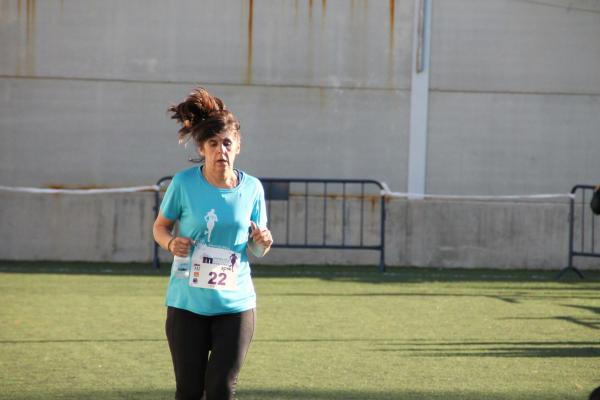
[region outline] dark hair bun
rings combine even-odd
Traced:
[[[179,143],[187,142],[190,138],[194,140],[197,146],[202,146],[205,141],[212,137],[224,132],[234,132],[239,138],[240,130],[240,124],[236,117],[228,110],[223,102],[219,98],[212,95],[205,89],[201,87],[196,87],[180,104],[172,105],[167,109],[173,119],[179,123],[181,127],[178,132]]]
[[[176,120],[182,126],[178,133],[180,142],[186,141],[188,137],[193,135],[195,128],[213,116],[227,110],[225,105],[220,98],[211,95],[205,88],[199,87],[191,92],[181,103],[169,107],[167,112],[171,113],[171,118]]]

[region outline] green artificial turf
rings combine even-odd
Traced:
[[[238,382],[239,400],[433,399],[540,399],[586,399],[593,387],[600,385],[600,272],[587,271],[585,281],[569,274],[556,282],[554,272],[509,270],[425,269],[391,268],[383,275],[372,267],[257,267],[253,268],[258,296],[258,322],[255,337]],[[149,265],[26,263],[0,262],[0,399],[173,399],[174,381],[164,330],[164,298],[168,266],[156,273]]]

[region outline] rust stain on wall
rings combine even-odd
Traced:
[[[27,37],[28,51],[35,42],[35,26],[36,4],[36,0],[27,0]]]
[[[247,28],[248,30],[247,35],[248,39],[247,46],[247,56],[246,73],[246,77],[245,81],[247,85],[252,83],[252,77],[253,55],[253,0],[249,0],[249,6],[248,23]]]
[[[393,87],[395,83],[395,0],[389,0],[389,34],[388,63],[388,68],[389,86]]]
[[[326,15],[327,4],[327,0],[322,0],[322,10],[323,20]]]
[[[17,62],[17,75],[23,75],[30,76],[34,74],[35,68],[35,38],[36,4],[36,0],[26,0],[25,5],[25,25],[24,30],[25,42],[23,55],[18,57]],[[23,2],[19,0],[17,2],[17,14],[18,22],[19,38],[23,37],[23,30],[21,22],[23,19]],[[18,47],[20,48],[23,46],[21,40],[19,40]]]
[[[111,187],[104,185],[69,185],[54,183],[50,183],[42,186],[44,188],[58,190],[83,190],[104,189],[108,189]]]
[[[17,0],[16,2],[17,8],[17,28],[18,32],[17,41],[17,48],[21,48],[21,19],[22,21],[21,12],[21,0]],[[21,57],[19,56],[17,57],[16,74],[17,76],[21,75]]]
[[[354,200],[359,201],[363,200],[367,202],[371,203],[372,207],[376,207],[379,205],[381,198],[379,195],[372,195],[368,194],[362,195],[356,195],[348,194],[344,195],[340,194],[310,194],[308,195],[304,192],[292,192],[288,193],[290,198],[303,198],[307,197],[311,199],[323,199],[327,198],[329,200],[343,200],[344,198],[349,201],[350,200]],[[386,198],[390,196],[386,196]]]
[[[395,0],[391,0],[389,1],[390,19],[390,37],[392,44],[393,42],[394,34],[395,13]]]

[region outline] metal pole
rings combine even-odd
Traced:
[[[154,241],[153,265],[156,270],[160,269],[160,265],[158,253],[158,245],[156,241]],[[155,221],[158,216],[159,200],[159,191],[154,192],[155,203],[154,207],[154,211]]]
[[[578,276],[582,279],[584,278],[583,274],[577,268],[573,266],[574,240],[574,232],[575,210],[575,199],[574,197],[570,199],[569,216],[569,244],[568,263],[567,267],[562,269],[557,276],[557,279],[560,279],[564,274],[570,270],[575,271]],[[578,186],[575,186],[571,191],[572,195],[576,193]]]
[[[385,214],[386,216],[385,207],[385,196],[381,193],[380,202],[381,214],[380,233],[381,243],[379,271],[381,272],[385,272]]]

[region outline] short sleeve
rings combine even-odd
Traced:
[[[257,194],[252,212],[251,219],[253,221],[260,227],[263,228],[267,227],[267,214],[264,190],[259,180],[257,186]]]
[[[160,211],[163,216],[170,220],[174,221],[180,218],[182,205],[181,204],[181,193],[179,180],[176,175],[173,179],[169,185],[163,198],[160,207]]]

